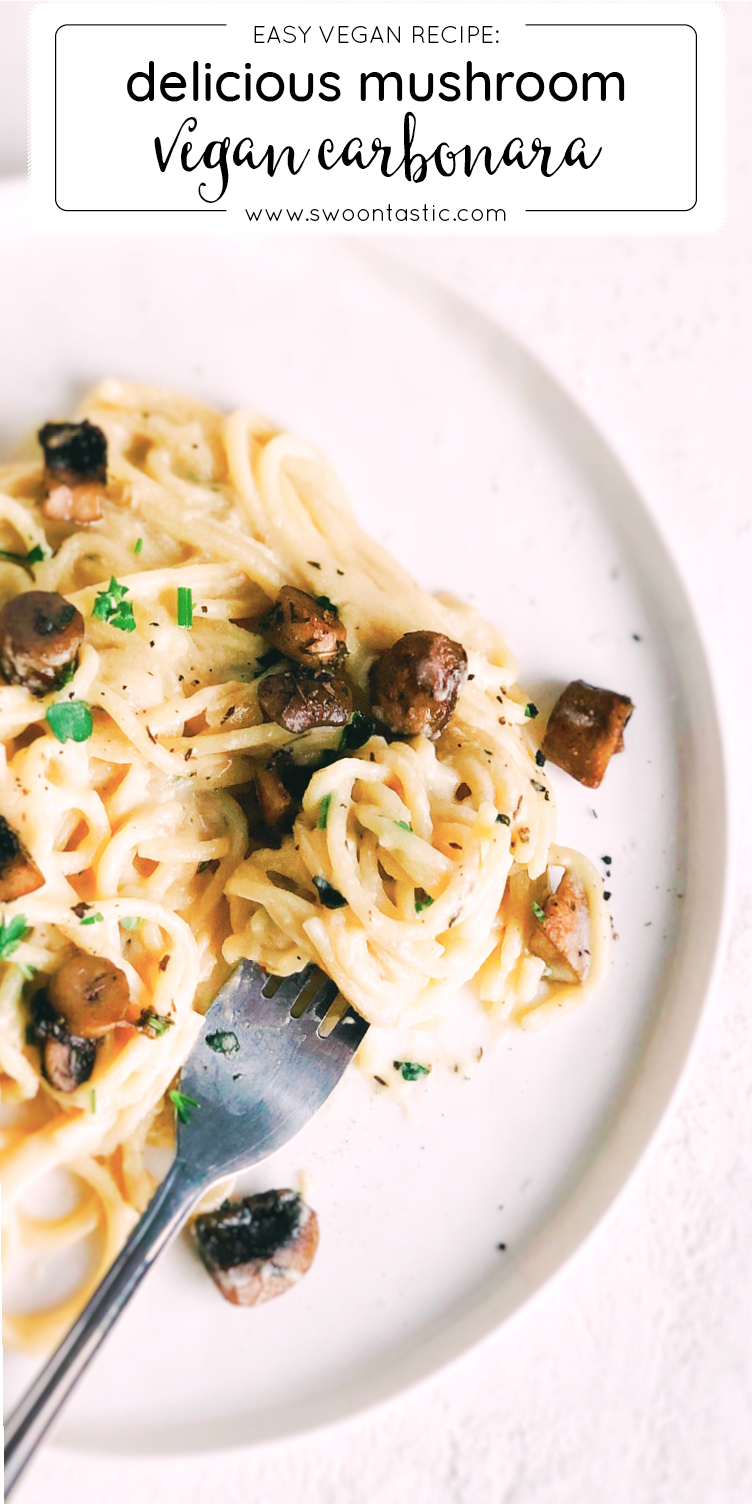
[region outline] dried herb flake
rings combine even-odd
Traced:
[[[237,1036],[233,1031],[218,1031],[206,1036],[206,1045],[216,1053],[229,1057],[239,1052],[240,1046]]]
[[[430,1073],[431,1067],[414,1062],[404,1061],[393,1061],[394,1069],[400,1072],[405,1081],[414,1081]]]

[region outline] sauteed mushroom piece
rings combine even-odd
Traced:
[[[255,773],[255,785],[259,808],[264,823],[270,830],[282,831],[291,827],[296,809],[296,802],[286,788],[276,768],[272,765],[264,768],[258,768]]]
[[[0,902],[8,903],[34,892],[42,886],[46,880],[17,833],[4,817],[0,816]]]
[[[567,685],[554,706],[549,719],[541,750],[543,755],[585,786],[595,788],[600,786],[612,756],[624,750],[623,732],[635,708],[629,697],[577,680]]]
[[[315,1212],[293,1190],[283,1189],[246,1197],[241,1200],[226,1200],[218,1211],[199,1215],[193,1225],[199,1253],[220,1292],[231,1303],[242,1306],[258,1305],[284,1293],[306,1273],[312,1262],[318,1245],[318,1224]]]
[[[345,628],[332,604],[325,597],[315,598],[294,587],[284,586],[281,590],[276,603],[259,624],[259,631],[285,656],[300,664],[315,666],[335,666],[347,653]]]
[[[454,710],[459,690],[467,672],[467,656],[462,645],[440,633],[429,631],[418,631],[405,634],[373,664],[369,675],[374,715],[395,735],[414,736],[422,734],[435,741],[448,723]]]
[[[6,602],[0,611],[0,668],[7,683],[25,685],[34,695],[44,695],[60,687],[65,681],[70,665],[75,664],[84,636],[84,620],[78,609],[58,593],[33,590],[18,595]]]
[[[579,983],[585,981],[590,963],[590,919],[586,892],[578,876],[566,869],[555,893],[550,895],[543,906],[544,919],[536,923],[529,944],[530,952],[545,962],[552,980],[570,983]]]
[[[296,734],[319,726],[344,726],[349,719],[352,709],[352,695],[345,681],[323,671],[315,675],[299,670],[268,675],[260,682],[258,693],[259,703],[266,721],[271,721]]]
[[[71,1093],[89,1079],[94,1069],[97,1045],[94,1040],[71,1034],[64,1020],[53,1008],[46,989],[36,994],[32,1002],[32,1030],[41,1050],[42,1073],[50,1085],[60,1092]]]
[[[107,440],[101,429],[87,420],[80,422],[51,422],[44,425],[38,435],[45,457],[45,474],[48,490],[43,506],[43,513],[51,519],[84,523],[98,520],[102,517],[101,492],[107,481]]]
[[[125,972],[108,960],[80,951],[69,958],[51,978],[49,986],[50,1002],[72,1034],[89,1039],[100,1038],[123,1019],[130,1004],[130,993]]]
[[[98,427],[85,418],[82,422],[63,421],[46,423],[39,431],[38,438],[43,449],[47,475],[57,481],[72,485],[84,480],[106,483],[107,475],[107,442],[105,433]]]

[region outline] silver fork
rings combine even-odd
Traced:
[[[176,1158],[145,1212],[91,1300],[5,1425],[5,1497],[142,1279],[177,1234],[200,1199],[218,1180],[246,1169],[275,1152],[299,1132],[328,1098],[366,1033],[367,1023],[348,1006],[329,1033],[321,1028],[338,994],[337,986],[312,966],[281,981],[250,962],[242,962],[216,997],[206,1015],[201,1032],[181,1072],[180,1092],[198,1105],[187,1107],[188,1121],[178,1121]],[[235,1035],[223,1049],[207,1045],[208,1035]]]

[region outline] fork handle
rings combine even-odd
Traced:
[[[77,1320],[6,1423],[4,1430],[4,1492],[7,1497],[28,1461],[123,1309],[155,1261],[174,1239],[207,1184],[183,1163],[176,1160],[114,1262]]]

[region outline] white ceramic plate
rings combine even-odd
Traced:
[[[519,656],[521,682],[546,706],[561,683],[578,676],[629,693],[637,705],[624,756],[615,759],[600,792],[587,791],[554,770],[561,840],[611,862],[615,943],[609,981],[596,1001],[541,1034],[514,1034],[465,1081],[433,1078],[409,1120],[354,1071],[327,1108],[292,1146],[249,1177],[251,1189],[286,1184],[305,1169],[322,1228],[321,1248],[310,1274],[292,1294],[257,1311],[238,1311],[222,1302],[184,1244],[175,1247],[145,1284],[70,1404],[56,1440],[81,1450],[175,1451],[246,1444],[342,1417],[426,1375],[498,1326],[559,1268],[612,1204],[663,1114],[687,1057],[708,988],[722,917],[726,833],[722,753],[707,667],[689,606],[663,543],[623,468],[574,403],[523,349],[461,304],[388,260],[377,243],[226,240],[43,240],[23,230],[24,198],[16,189],[0,200],[9,235],[0,246],[5,357],[0,378],[0,432],[5,450],[30,426],[67,411],[84,387],[104,373],[168,384],[225,405],[252,404],[319,444],[340,470],[363,523],[429,588],[450,588],[499,624]],[[27,1361],[6,1359],[9,1403],[33,1371]]]

